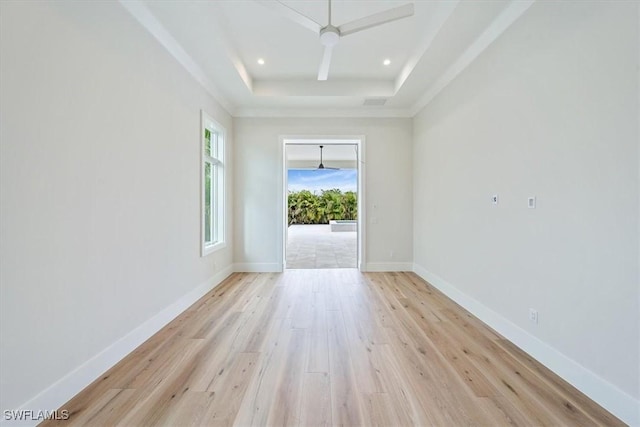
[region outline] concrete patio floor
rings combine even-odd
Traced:
[[[357,268],[357,232],[331,232],[329,225],[291,225],[288,229],[288,239],[286,255],[286,268],[291,269]]]

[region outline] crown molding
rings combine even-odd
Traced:
[[[139,0],[119,0],[120,4],[160,43],[192,76],[230,115],[233,115],[234,106],[220,91],[217,86],[180,44],[157,19],[147,7],[144,3]]]
[[[236,106],[224,96],[213,81],[159,21],[141,0],[119,0],[120,4],[155,38],[232,117],[255,117],[274,118],[295,117],[320,118],[337,117],[412,118],[421,111],[521,16],[522,16],[536,0],[514,0],[493,20],[491,24],[445,71],[412,106],[406,108],[360,107],[347,108],[289,107],[264,107]],[[460,0],[451,1],[451,7],[436,18],[438,29],[426,35],[395,81],[379,80],[348,81],[340,80],[321,82],[304,80],[254,80],[248,73],[235,51],[223,36],[220,40],[239,77],[253,96],[340,96],[386,97],[391,99],[404,83],[419,61],[429,48],[434,38],[448,19]]]
[[[374,107],[368,108],[324,108],[320,109],[316,108],[262,108],[240,107],[235,110],[233,118],[411,118],[412,116],[410,109],[395,109]]]
[[[514,0],[495,18],[489,26],[446,70],[438,79],[414,104],[410,109],[411,116],[415,116],[425,107],[446,87],[501,35],[521,16],[522,16],[536,0]]]
[[[419,62],[430,47],[433,41],[458,5],[461,0],[453,0],[445,3],[446,9],[442,9],[433,17],[434,25],[432,26],[427,26],[430,30],[421,40],[418,46],[408,59],[401,70],[394,83],[394,93],[396,93],[400,90]]]

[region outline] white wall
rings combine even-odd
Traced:
[[[281,209],[276,201],[281,190],[280,135],[366,135],[367,262],[371,267],[403,266],[415,259],[416,267],[436,276],[632,397],[638,399],[640,215],[638,125],[638,4],[539,2],[413,121],[409,119],[238,119],[234,121],[117,3],[1,2],[0,7],[0,256],[1,408],[13,410],[161,311],[235,263],[260,266],[281,265]],[[227,128],[235,163],[230,165],[229,241],[236,243],[206,258],[199,257],[199,112],[201,107]],[[538,327],[526,321],[529,306],[541,313]],[[525,208],[527,195],[538,196],[538,208],[532,211]],[[489,195],[500,193],[500,206],[490,206]]]
[[[365,135],[366,189],[365,199],[368,218],[366,234],[366,262],[372,269],[388,264],[405,266],[412,261],[412,199],[411,154],[412,128],[410,119],[338,119],[286,118],[271,119],[251,118],[238,118],[234,120],[235,150],[235,242],[234,259],[241,267],[252,266],[256,268],[277,268],[282,265],[282,206],[279,202],[282,190],[282,157],[280,136],[327,135],[342,136]],[[370,222],[375,216],[377,223]]]
[[[637,403],[640,395],[639,258],[638,83],[639,45],[638,2],[538,2],[414,119],[414,257],[417,269],[442,280],[466,298],[472,299],[550,346],[608,383]],[[527,318],[530,306],[539,311],[539,323],[536,327]],[[537,196],[537,209],[527,209],[527,196]],[[490,195],[499,193],[499,206],[491,206]]]
[[[15,409],[185,295],[211,282],[213,276],[231,265],[232,245],[206,258],[200,258],[200,159],[199,136],[201,107],[232,132],[232,119],[117,2],[16,2],[2,1],[0,5],[1,171],[1,373],[0,409]]]

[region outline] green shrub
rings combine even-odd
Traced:
[[[357,196],[355,192],[349,191],[343,193],[338,189],[332,189],[330,190],[322,190],[320,195],[314,194],[307,190],[303,190],[298,192],[289,192],[288,197],[288,224],[326,224],[331,220],[357,220]]]

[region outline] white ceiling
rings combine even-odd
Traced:
[[[234,116],[322,115],[389,116],[411,116],[417,112],[528,8],[534,0],[413,0],[415,12],[413,16],[343,37],[335,47],[327,81],[317,82],[318,68],[322,58],[323,48],[316,34],[260,2],[252,0],[175,1],[167,0],[121,0],[121,4],[179,60]],[[332,23],[336,25],[408,3],[410,0],[333,0]],[[288,0],[282,2],[323,25],[327,24],[327,0]],[[363,106],[364,100],[383,97],[386,101],[385,106]],[[385,58],[392,60],[389,66],[382,65]],[[257,64],[258,57],[266,60],[264,65]]]

